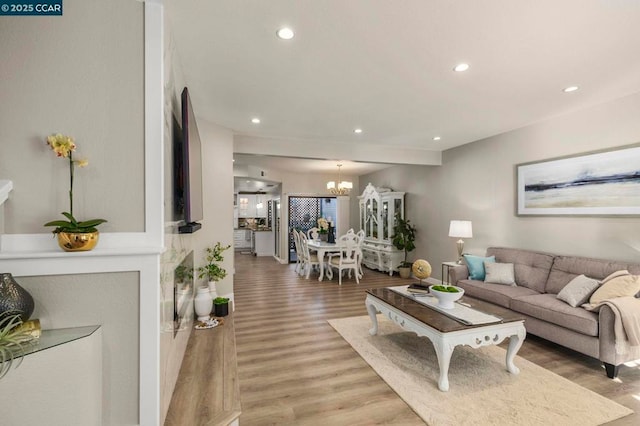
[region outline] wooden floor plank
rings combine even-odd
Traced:
[[[344,279],[341,287],[334,281],[318,282],[316,273],[308,280],[295,274],[293,265],[281,265],[271,258],[236,254],[234,287],[236,304],[235,320],[242,413],[240,419],[241,425],[289,424],[302,425],[353,425],[364,424],[421,425],[422,421],[327,323],[327,319],[366,315],[364,289],[406,284],[413,281],[365,269],[365,276],[358,285],[353,279]],[[529,335],[520,351],[519,355],[587,388],[640,412],[640,367],[622,367],[618,381],[607,379],[598,361],[541,339]],[[640,425],[640,414],[635,414],[611,423],[616,426]]]
[[[413,281],[365,269],[365,276],[359,285],[352,279],[344,279],[341,287],[334,281],[317,282],[317,273],[308,280],[295,274],[293,265],[281,265],[272,258],[238,254],[236,256],[234,286],[236,308],[234,318],[242,415],[239,420],[242,425],[369,425],[376,424],[399,425],[424,425],[422,421],[327,322],[328,319],[365,315],[365,289],[406,284]],[[609,424],[616,426],[640,425],[640,366],[622,367],[618,380],[608,380],[598,361],[534,336],[528,336],[518,355],[574,382],[630,408],[637,413]],[[208,424],[208,419],[202,418],[200,424]],[[207,355],[190,353],[190,357]],[[195,390],[201,385],[193,383]]]

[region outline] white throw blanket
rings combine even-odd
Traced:
[[[614,325],[615,345],[616,353],[622,355],[630,354],[635,358],[640,358],[640,299],[633,297],[619,297],[605,300],[596,305],[588,305],[584,307],[591,311],[599,311],[602,305],[606,305],[610,307],[614,313],[615,317]]]

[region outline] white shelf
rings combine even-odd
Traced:
[[[65,252],[58,247],[57,240],[51,232],[42,234],[0,234],[0,259],[43,258],[51,258],[75,256],[79,257],[122,256],[157,254],[163,253],[163,248],[154,246],[152,240],[147,233],[100,233],[100,239],[97,246],[94,250],[86,252]]]
[[[34,251],[24,251],[0,252],[0,260],[31,259],[56,258],[80,258],[87,257],[91,258],[100,257],[128,256],[151,255],[158,255],[163,251],[156,247],[134,247],[112,248],[103,248],[97,247],[93,250],[84,252],[66,252],[61,249]]]

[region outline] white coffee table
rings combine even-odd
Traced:
[[[371,335],[376,335],[378,331],[377,313],[380,312],[404,329],[428,338],[433,344],[436,352],[440,371],[438,385],[439,389],[444,392],[449,390],[448,372],[451,356],[455,347],[459,345],[466,345],[474,348],[500,344],[506,337],[510,339],[506,355],[506,369],[513,374],[519,374],[519,369],[513,362],[516,354],[522,345],[526,336],[526,331],[524,325],[524,319],[513,312],[478,300],[468,298],[462,299],[474,309],[500,317],[502,321],[497,323],[481,325],[465,325],[439,312],[417,302],[408,297],[385,288],[367,290],[365,304],[372,322]]]

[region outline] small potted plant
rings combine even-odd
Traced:
[[[211,296],[215,298],[217,296],[216,283],[226,277],[227,273],[225,269],[221,267],[218,263],[224,261],[223,252],[232,246],[228,245],[223,247],[219,241],[212,247],[207,247],[205,250],[206,253],[205,258],[206,263],[198,268],[199,278],[207,278]]]
[[[411,271],[412,263],[407,261],[408,253],[415,249],[415,240],[416,228],[410,224],[410,221],[404,219],[397,215],[393,231],[394,233],[392,241],[393,245],[399,250],[404,250],[404,259],[399,266],[399,273],[402,278],[409,278]]]
[[[108,221],[104,219],[93,219],[82,221],[77,220],[74,216],[73,207],[74,170],[76,165],[81,168],[88,166],[88,160],[74,160],[73,156],[76,146],[73,137],[57,134],[47,137],[47,143],[57,156],[68,159],[69,169],[69,211],[61,214],[68,220],[56,220],[48,222],[43,226],[52,226],[56,228],[51,232],[57,235],[59,246],[66,251],[88,251],[93,249],[97,244],[99,237],[99,232],[96,227]]]
[[[213,300],[214,308],[214,315],[217,317],[223,317],[228,315],[229,311],[229,299],[227,298],[221,297],[217,297]]]

